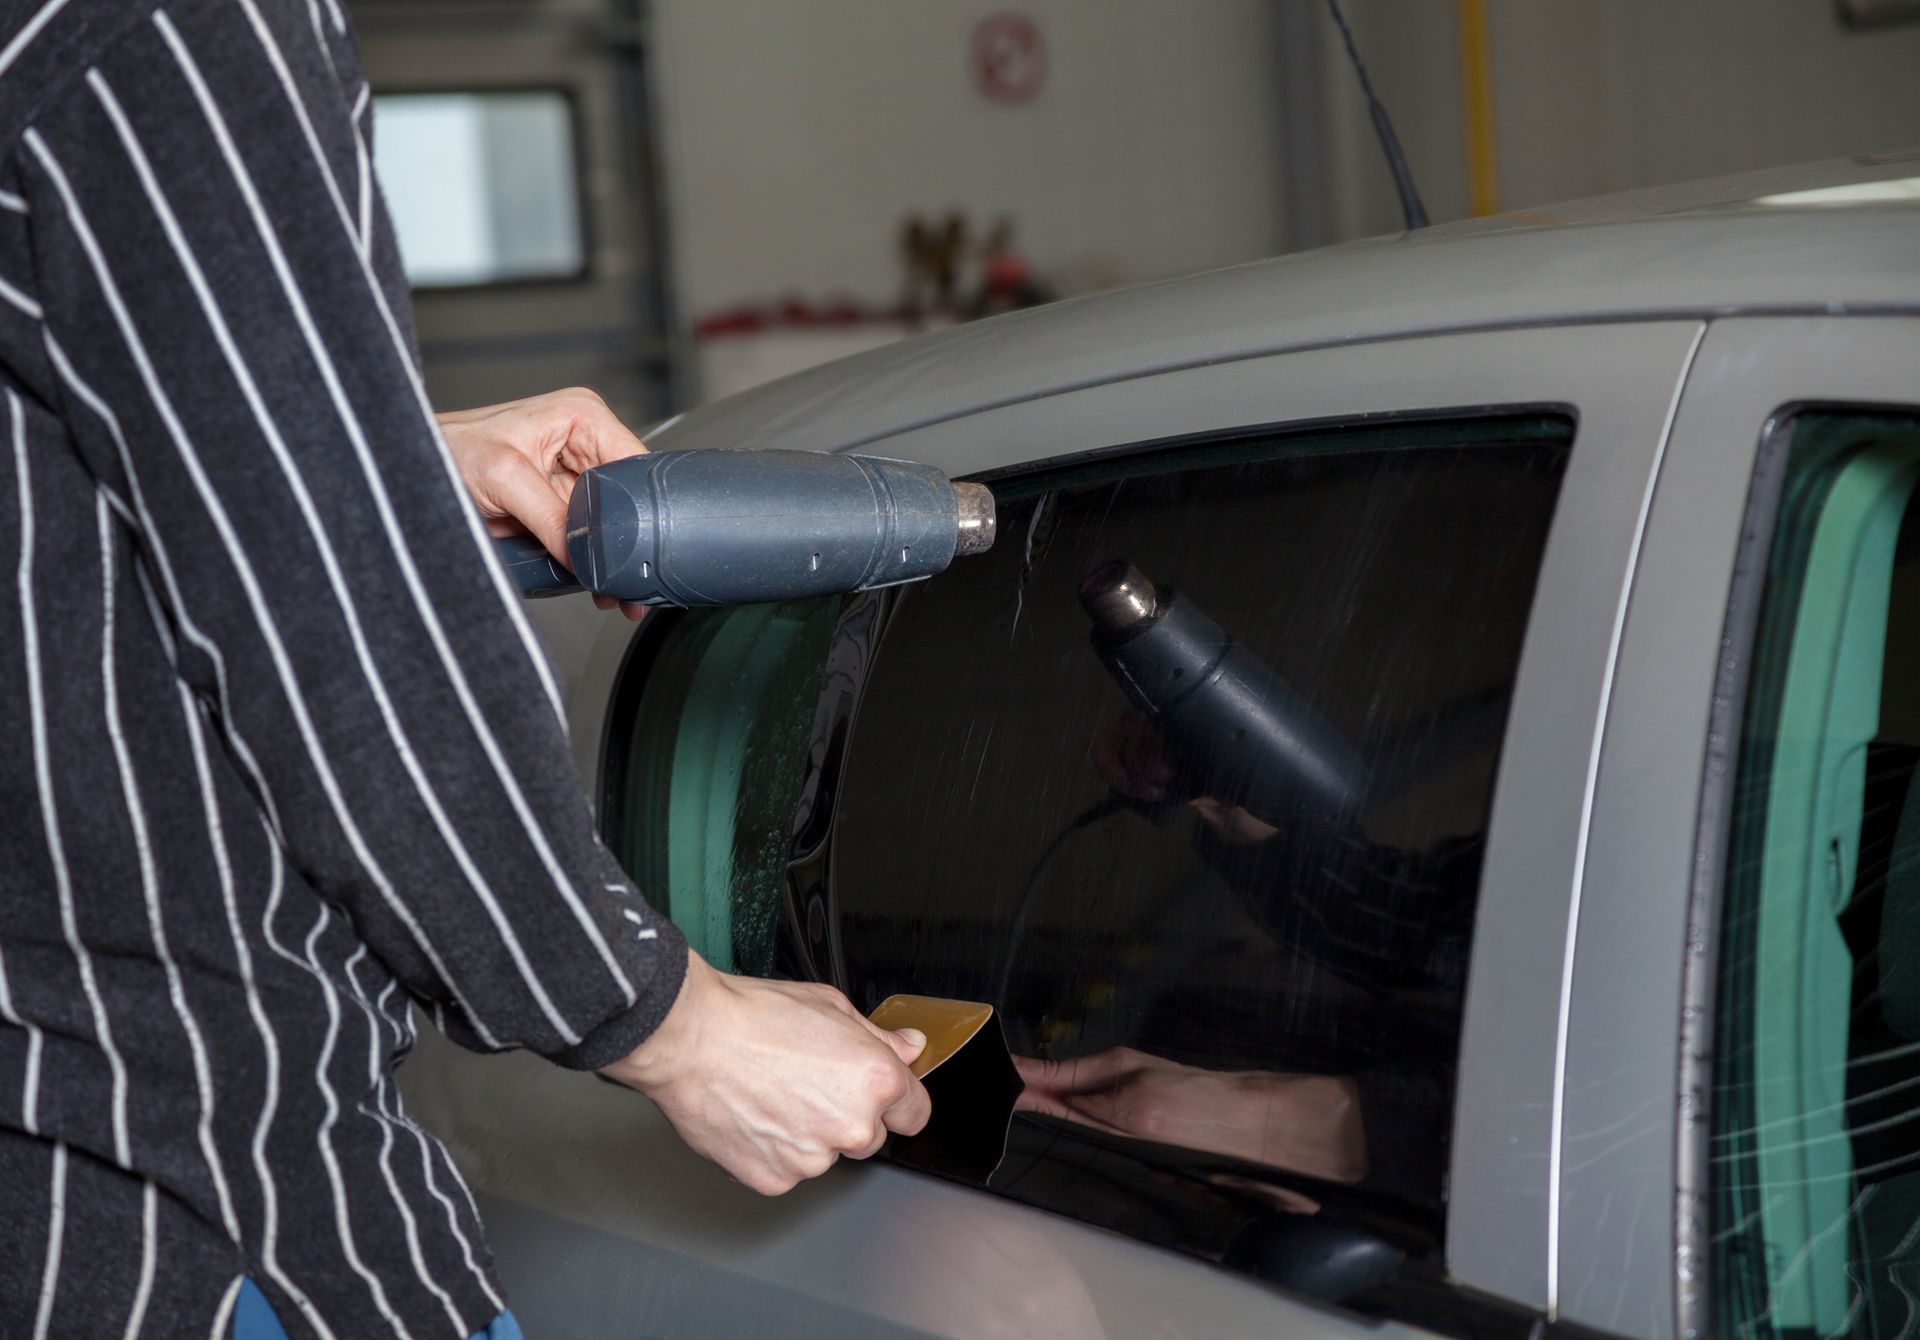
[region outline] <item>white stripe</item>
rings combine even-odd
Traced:
[[[4,48],[0,48],[0,74],[4,72],[13,65],[24,50],[65,6],[68,0],[50,0],[39,11],[20,28]]]
[[[379,1111],[370,1111],[364,1100],[356,1105],[358,1112],[379,1127],[381,1139],[379,1161],[382,1173],[394,1201],[399,1208],[409,1256],[417,1277],[439,1299],[457,1335],[470,1335],[473,1329],[462,1319],[449,1293],[431,1276],[421,1248],[418,1224],[393,1172],[391,1153],[394,1141],[394,1127]],[[344,967],[347,984],[368,1017],[368,1079],[371,1092],[377,1102],[387,1080],[381,1046],[382,1032],[366,1003],[365,994],[355,975],[356,966],[368,956],[364,943],[347,961]]]
[[[242,192],[357,457],[389,539],[393,557],[452,684],[501,785],[553,883],[630,1004],[637,1000],[636,990],[560,864],[543,829],[531,811],[513,768],[508,764],[454,654],[413,560],[412,549],[393,511],[384,479],[278,242],[278,238],[210,92],[182,42],[163,12],[153,16],[188,78]],[[283,62],[250,0],[242,0],[300,118],[343,227],[351,232],[351,221]],[[465,486],[443,445],[438,453],[476,542],[483,546],[482,561],[493,575],[510,614],[528,640],[524,611],[505,594],[505,578],[480,527],[475,510],[465,504]],[[363,264],[363,276],[396,341],[396,358],[414,386],[429,427],[439,443],[438,429],[403,340],[399,336],[376,278]],[[529,639],[527,651],[542,678],[551,687],[550,668]],[[558,711],[557,689],[552,697]]]
[[[4,958],[0,956],[0,1016],[27,1033],[27,1054],[22,1089],[22,1127],[28,1134],[39,1134],[38,1115],[38,1095],[44,1036],[38,1024],[28,1021],[16,1011],[4,965]],[[25,460],[24,416],[17,394],[10,388],[7,394],[13,448],[17,459]],[[24,582],[31,563],[31,517],[24,498],[16,493],[15,504],[19,512],[21,535],[20,571]]]
[[[98,1040],[110,1070],[110,1116],[116,1161],[123,1167],[131,1167],[127,1120],[127,1074],[124,1060],[115,1044],[91,958],[80,937],[70,874],[60,830],[52,777],[32,569],[34,524],[31,479],[24,432],[24,418],[16,393],[8,389],[16,472],[16,493],[21,519],[21,558],[17,574],[31,741],[44,840],[53,873],[63,937],[76,964]]]
[[[412,1135],[419,1150],[423,1177],[428,1190],[441,1204],[445,1212],[449,1230],[459,1244],[467,1267],[498,1313],[505,1311],[506,1305],[475,1257],[473,1245],[460,1223],[455,1205],[441,1188],[434,1170],[433,1150],[441,1146],[405,1113],[402,1097],[389,1072],[383,1079],[375,1097],[381,1111]],[[398,984],[391,980],[375,1002],[375,1010],[392,1027],[400,1045],[411,1046],[415,1039],[410,1012],[403,1007],[399,1019],[387,1012],[387,1003]]]
[[[127,1114],[128,1080],[125,1063],[115,1043],[90,956],[80,937],[71,879],[60,830],[51,772],[51,762],[30,555],[32,497],[28,464],[23,442],[17,433],[15,443],[18,497],[23,520],[19,599],[21,612],[31,740],[44,835],[54,876],[63,936],[75,960],[101,1048],[107,1058],[111,1079],[110,1116],[117,1164],[132,1169]],[[105,505],[96,503],[102,559],[103,633],[103,679],[111,696],[113,612],[110,538]]]
[[[143,1325],[154,1281],[157,1259],[157,1186],[149,1180],[143,1188],[142,1211],[141,1267],[134,1299],[122,1340],[137,1340]]]
[[[318,1061],[316,1076],[327,1109],[318,1133],[320,1149],[333,1195],[333,1211],[336,1228],[348,1264],[368,1285],[376,1307],[402,1337],[410,1334],[393,1308],[379,1280],[367,1267],[361,1258],[352,1236],[347,1213],[346,1189],[332,1142],[332,1131],[339,1121],[340,1105],[327,1071],[339,1034],[341,1013],[335,991],[328,989],[324,996],[328,1019],[326,1035]],[[318,917],[304,944],[304,956],[314,975],[322,974],[315,945],[329,922],[329,907],[322,901]]]
[[[317,978],[324,992],[330,993],[332,988],[326,977],[294,954],[278,941],[274,929],[274,921],[285,884],[281,848],[271,829],[262,822],[262,831],[269,852],[270,866],[269,891],[262,922],[265,939],[270,948],[282,958]],[[326,1340],[335,1340],[335,1335],[307,1294],[287,1277],[277,1258],[277,1238],[270,1233],[263,1239],[262,1259],[264,1268],[289,1296],[315,1331]],[[317,1077],[321,1086],[327,1083],[323,1070]],[[256,1135],[256,1160],[262,1153]]]
[[[109,738],[120,777],[123,801],[133,834],[150,937],[167,982],[170,1001],[187,1037],[200,1105],[197,1133],[199,1145],[218,1196],[223,1224],[230,1238],[238,1243],[241,1233],[226,1179],[212,1137],[214,1094],[206,1046],[187,1001],[181,973],[172,955],[162,919],[158,877],[145,814],[121,720],[111,640],[107,640],[103,671],[105,716]]]
[[[44,310],[36,300],[4,279],[0,279],[0,297],[33,320],[40,320],[44,318]]]
[[[279,1043],[261,1002],[251,954],[240,919],[231,862],[208,760],[199,703],[184,683],[177,686],[187,727],[206,823],[209,843],[214,857],[225,911],[249,1013],[261,1040],[266,1061],[265,1096],[251,1142],[252,1161],[262,1190],[262,1263],[269,1277],[283,1288],[305,1314],[314,1310],[302,1291],[285,1276],[277,1261],[278,1195],[267,1158],[266,1146],[279,1101],[282,1058]],[[280,874],[276,861],[273,874],[277,885]]]
[[[453,993],[474,1018],[476,1031],[485,1031],[414,914],[401,899],[373,855],[347,807],[330,762],[319,741],[293,668],[256,576],[245,557],[230,520],[192,446],[140,338],[104,256],[62,168],[37,130],[28,129],[23,137],[56,186],[130,354],[223,543],[275,667],[283,695],[336,820],[366,875]]]
[[[154,559],[184,637],[208,657],[214,669],[224,734],[252,782],[252,788],[276,834],[282,831],[276,806],[253,751],[239,731],[228,682],[224,658],[218,646],[192,621],[183,594],[175,577],[164,540],[147,502],[116,414],[80,376],[53,335],[43,328],[43,341],[54,368],[76,397],[101,419],[110,436],[128,480],[146,550]],[[166,620],[156,619],[156,623],[171,650],[172,643]],[[145,566],[136,569],[145,583]]]
[[[238,1296],[246,1277],[242,1276],[234,1279],[225,1293],[217,1310],[213,1326],[209,1333],[209,1340],[228,1340],[231,1335],[232,1319]]]
[[[496,593],[545,687],[554,712],[564,725],[565,715],[557,682],[529,622],[519,596],[494,554],[494,543],[483,527],[477,508],[462,507],[471,542],[494,582]],[[464,500],[467,491],[449,452],[444,449],[437,421],[409,345],[389,305],[377,276],[363,258],[362,278],[388,332],[391,346],[410,384],[426,428],[442,446],[440,461],[450,487]],[[343,229],[352,230],[349,214],[338,184],[285,61],[253,0],[239,0],[279,79],[308,144]],[[212,120],[219,118],[176,31],[163,13],[154,17],[193,79]],[[397,533],[393,538],[401,559],[408,559],[408,547]]]
[[[569,1046],[581,1040],[551,998],[532,965],[500,902],[468,852],[416,755],[377,666],[337,557],[339,547],[327,534],[317,506],[239,348],[131,124],[103,77],[95,69],[86,76],[120,137],[140,181],[199,302],[211,330],[296,501],[346,625],[362,675],[374,697],[389,738],[447,848],[480,901],[529,990],[550,1023]]]
[[[0,190],[0,209],[24,215],[30,213],[30,208],[24,197],[9,191]]]
[[[51,1200],[47,1232],[48,1245],[33,1336],[35,1340],[44,1340],[48,1336],[52,1309],[57,1292],[63,1246],[66,1203],[67,1145],[62,1142],[55,1144],[52,1162]]]
[[[361,119],[371,105],[371,86],[363,81],[350,110],[350,119],[353,124],[359,185],[359,218],[358,234],[361,241],[363,254],[372,244],[372,206],[374,174],[370,156],[370,126],[361,126]]]

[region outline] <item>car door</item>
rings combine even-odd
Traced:
[[[1554,1101],[1569,934],[1596,752],[1636,554],[1673,407],[1702,327],[1673,322],[1446,335],[1192,367],[969,414],[862,447],[989,479],[1003,501],[1000,549],[900,596],[652,619],[638,637],[609,621],[572,691],[575,748],[597,778],[608,841],[709,956],[731,967],[834,979],[865,1008],[895,989],[997,998],[1015,1051],[1052,1064],[1046,1104],[1014,1116],[1006,1160],[972,1185],[887,1163],[843,1167],[775,1203],[754,1198],[684,1151],[643,1099],[521,1057],[475,1058],[427,1043],[405,1073],[410,1102],[468,1170],[522,1319],[549,1334],[1056,1334],[1358,1334],[1368,1315],[1447,1332],[1525,1331],[1552,1306]],[[1301,802],[1299,785],[1265,786],[1227,728],[1199,732],[1124,689],[1075,595],[1089,567],[1123,558],[1234,646],[1258,702],[1291,702],[1278,731],[1358,766],[1374,812]],[[1256,1108],[1308,1096],[1314,1147],[1277,1151],[1240,1121],[1229,1138],[1197,1129],[1252,1094]],[[1311,1276],[1308,1257],[1360,1261],[1364,1277]],[[653,445],[700,446],[697,416]],[[1168,1102],[1116,1105],[1143,1078]]]
[[[1889,318],[1736,318],[1711,325],[1684,393],[1632,590],[1574,903],[1577,931],[1555,1102],[1564,1109],[1563,1136],[1551,1153],[1558,1251],[1550,1282],[1560,1316],[1627,1334],[1910,1335],[1916,1314],[1910,1259],[1920,1202],[1903,1178],[1920,1152],[1912,1105],[1910,871],[1920,864],[1920,827],[1905,817],[1917,745],[1920,513],[1912,504],[1913,473],[1920,467],[1920,321]]]

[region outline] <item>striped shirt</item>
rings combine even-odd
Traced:
[[[679,990],[686,950],[601,847],[567,754],[554,684],[439,436],[418,374],[404,280],[370,169],[368,93],[338,0],[7,0],[0,4],[0,436],[0,555],[13,576],[0,632],[0,1133],[0,1335],[97,1337],[220,1334],[243,1275],[259,1283],[294,1336],[469,1336],[503,1308],[473,1207],[445,1151],[407,1117],[391,1075],[420,1004],[455,1039],[480,1048],[526,1047],[581,1069],[614,1061],[647,1037]]]

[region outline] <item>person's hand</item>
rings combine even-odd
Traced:
[[[774,1196],[826,1171],[841,1155],[864,1159],[879,1151],[890,1132],[917,1134],[932,1111],[926,1089],[907,1067],[926,1045],[918,1031],[885,1031],[864,1018],[839,991],[821,984],[778,982],[722,974],[690,951],[686,981],[673,1007],[654,1034],[628,1057],[600,1072],[644,1093],[654,1101],[688,1145],[758,1192]]]
[[[1097,775],[1118,795],[1154,805],[1166,800],[1178,773],[1174,755],[1152,723],[1137,712],[1127,711],[1113,724],[1097,730],[1089,744],[1089,758]],[[1211,796],[1190,798],[1186,803],[1223,841],[1235,845],[1250,845],[1274,837],[1278,831],[1241,807],[1226,804]]]
[[[595,392],[572,388],[496,405],[443,413],[436,416],[465,484],[494,535],[532,533],[562,564],[567,562],[565,530],[568,501],[578,476],[587,469],[646,451],[644,444],[612,412]],[[631,604],[621,606],[629,618],[639,620],[649,607]],[[600,608],[612,608],[614,600],[595,596]]]
[[[1058,1062],[1015,1056],[1014,1061],[1026,1087],[1015,1109],[1063,1119],[1111,1134],[1222,1155],[1336,1182],[1356,1182],[1367,1174],[1367,1154],[1357,1086],[1347,1077],[1254,1071],[1212,1072],[1123,1047]]]

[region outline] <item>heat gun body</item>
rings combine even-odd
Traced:
[[[1191,602],[1168,590],[1156,588],[1123,560],[1098,568],[1081,587],[1081,600],[1092,621],[1093,648],[1132,702],[1158,729],[1177,763],[1175,789],[1190,796],[1207,796],[1275,825],[1306,816],[1351,817],[1364,796],[1368,772],[1357,752],[1303,698]]]
[[[641,454],[586,471],[573,490],[568,513],[567,542],[571,573],[527,536],[501,540],[500,553],[525,596],[550,596],[583,588],[624,601],[677,607],[741,605],[871,589],[926,578],[944,569],[957,556],[989,548],[994,534],[993,496],[981,485],[951,483],[935,467],[871,457],[776,450],[702,450]]]

